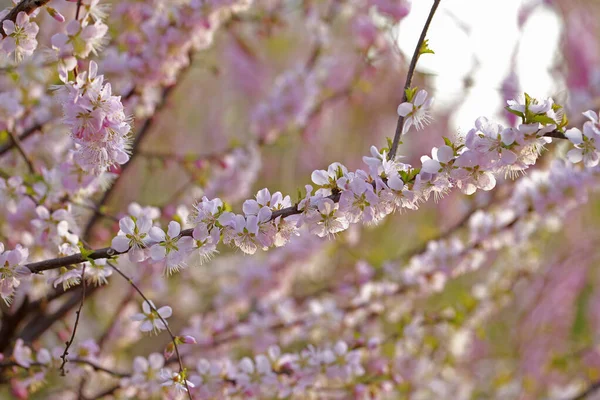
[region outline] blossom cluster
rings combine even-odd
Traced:
[[[386,150],[371,148],[371,157],[363,157],[368,169],[351,172],[340,163],[333,163],[325,170],[315,170],[311,176],[314,186],[306,185],[306,194],[296,205],[292,205],[290,197],[264,189],[258,192],[255,199],[244,202],[243,214],[236,214],[225,210],[222,200],[204,198],[195,205],[195,212],[191,219],[195,243],[192,247],[184,235],[180,235],[180,223],[173,221],[173,231],[178,235],[169,239],[173,262],[168,262],[168,268],[177,268],[193,247],[198,247],[203,255],[211,256],[220,237],[225,244],[233,245],[248,254],[254,254],[257,250],[284,245],[304,224],[312,234],[322,237],[330,237],[348,228],[351,223],[376,223],[389,213],[402,208],[415,209],[432,195],[440,196],[457,186],[464,194],[472,194],[478,189],[490,191],[496,184],[495,174],[523,171],[534,164],[543,146],[553,140],[545,135],[558,129],[565,122],[551,98],[540,103],[528,97],[521,103],[515,101],[508,104],[510,109],[523,115],[523,123],[515,128],[505,128],[482,117],[477,120],[473,129],[468,132],[463,143],[446,139],[446,144],[433,149],[431,157],[423,155],[420,169],[401,162],[396,158],[389,161]],[[131,257],[140,261],[148,257],[139,255],[144,248],[158,245],[148,234],[152,223],[145,220],[138,225],[129,217],[121,221],[121,230],[114,243],[118,252],[128,251]],[[180,250],[176,243],[184,239]],[[416,97],[421,102],[425,94]],[[168,246],[162,240],[160,246]]]
[[[131,127],[126,116],[119,96],[112,95],[110,83],[104,83],[104,75],[98,75],[98,65],[92,60],[89,65],[89,71],[80,73],[74,82],[66,82],[61,92],[65,124],[70,127],[70,134],[77,146],[74,155],[74,161],[84,170],[95,174],[99,174],[116,164],[125,164],[129,159],[128,151]]]

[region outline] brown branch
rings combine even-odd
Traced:
[[[118,274],[124,278],[143,299],[148,305],[151,309],[164,325],[167,331],[171,338],[176,354],[179,365],[180,370],[189,399],[193,400],[188,383],[187,378],[184,373],[185,370],[179,350],[176,338],[172,332],[166,320],[160,315],[158,311],[144,294],[139,287],[135,284],[131,278],[126,275],[117,267],[111,262],[106,263],[113,268]]]
[[[570,400],[583,400],[594,394],[596,392],[600,390],[600,381],[596,381],[591,384],[582,392],[578,395],[569,399]]]
[[[82,293],[81,298],[81,302],[79,308],[76,312],[76,317],[72,331],[71,338],[66,342],[66,346],[64,351],[60,358],[62,358],[62,362],[60,367],[61,375],[64,376],[66,375],[64,367],[67,361],[68,351],[73,342],[75,338],[76,332],[79,322],[81,311],[85,300],[86,288],[85,275],[85,271],[86,265],[84,264],[81,275]]]
[[[9,345],[11,341],[12,336],[19,324],[28,314],[29,309],[29,299],[26,297],[22,305],[12,314],[4,313],[2,320],[2,325],[0,329],[0,353],[4,351]]]
[[[38,273],[44,271],[80,263],[88,261],[80,252],[66,257],[57,258],[31,263],[25,265],[33,273]],[[108,247],[97,250],[91,252],[87,257],[93,260],[106,258],[108,259],[127,252],[119,252],[112,248]],[[298,204],[279,210],[273,211],[270,221],[280,218],[284,219],[291,216],[300,214],[304,211],[298,209]],[[560,131],[553,131],[543,135],[547,137],[560,138],[566,138]],[[337,203],[340,199],[342,193],[338,192],[326,197]],[[182,230],[179,237],[192,236],[193,228]]]
[[[75,17],[75,20],[79,20],[79,16],[82,3],[82,0],[77,0],[77,5]]]
[[[97,364],[88,360],[83,359],[79,358],[75,358],[68,361],[76,364],[87,365],[91,367],[96,371],[104,372],[111,375],[119,378],[126,377],[130,376],[130,374],[114,371]],[[6,362],[0,363],[0,369],[16,367],[23,369],[29,369],[13,361]],[[38,362],[34,362],[29,365],[36,367],[47,367],[47,365]]]
[[[41,7],[48,3],[51,0],[23,0],[13,8],[11,10],[0,22],[0,34],[4,37],[8,36],[4,30],[3,26],[3,22],[9,20],[15,22],[17,17],[20,12],[24,12],[29,15],[34,12],[37,8]]]
[[[32,320],[21,330],[17,336],[23,339],[24,342],[29,343],[35,340],[54,324],[58,320],[62,318],[74,307],[81,302],[81,289],[75,291],[53,314],[38,317]],[[93,286],[86,290],[86,297],[90,297],[94,293],[103,286]]]
[[[115,394],[113,393],[122,387],[119,385],[115,385],[93,396],[88,398],[90,400],[97,400],[102,399],[113,394]]]
[[[25,162],[31,174],[35,174],[35,169],[32,161],[28,156],[21,144],[19,137],[16,136],[12,130],[9,130],[8,133],[14,145],[17,149],[21,156]]]
[[[406,91],[411,88],[412,79],[420,53],[423,44],[429,27],[441,0],[434,0],[434,1],[427,20],[424,26],[419,39],[415,48],[409,68],[403,92],[403,97],[401,102],[403,103],[407,101]],[[388,160],[394,159],[397,152],[397,150],[403,130],[405,117],[399,115],[393,142],[388,155]]]
[[[44,124],[44,123],[38,123],[26,130],[25,132],[18,136],[18,140],[22,142],[30,136],[37,131],[41,130]],[[0,147],[0,156],[4,155],[4,154],[12,149],[15,145],[14,139],[7,142],[7,143]],[[45,123],[46,123],[50,121],[46,121]]]

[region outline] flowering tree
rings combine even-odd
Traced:
[[[127,0],[110,4],[94,0],[23,0],[2,13],[0,100],[0,379],[2,395],[17,398],[75,399],[216,398],[460,398],[586,398],[599,388],[600,355],[597,351],[600,297],[594,265],[597,234],[591,229],[599,180],[600,124],[593,100],[599,95],[597,25],[585,10],[565,0],[528,2],[521,11],[521,25],[539,7],[548,7],[564,19],[564,59],[556,73],[565,79],[571,98],[567,104],[506,91],[505,122],[481,117],[464,133],[452,132],[448,122],[453,109],[436,109],[426,75],[415,72],[420,57],[434,57],[435,44],[426,39],[440,0],[434,0],[411,57],[399,54],[392,34],[411,10],[409,0],[304,1]],[[506,88],[516,79],[511,70]]]

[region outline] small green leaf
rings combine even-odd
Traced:
[[[87,261],[93,261],[90,257],[93,252],[93,250],[86,249],[82,243],[79,243],[79,248],[83,259]]]
[[[565,115],[567,114],[563,114],[562,120],[561,121],[558,127],[558,129],[562,130],[564,128],[568,125],[569,121],[567,116]]]
[[[405,90],[405,92],[406,98],[408,102],[412,102],[415,95],[418,89],[418,87],[413,87],[415,88],[409,88]]]
[[[524,119],[525,117],[525,116],[522,112],[514,110],[510,108],[508,107],[510,106],[506,106],[505,109],[507,111],[510,113],[515,115]]]
[[[540,115],[534,115],[530,117],[532,118],[528,118],[528,121],[533,122],[538,122],[544,125],[549,125],[556,124],[556,121],[548,116],[543,114],[538,114]]]
[[[422,44],[419,51],[419,55],[424,54],[435,54],[433,50],[429,47],[429,41],[427,38]]]

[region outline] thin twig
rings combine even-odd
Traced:
[[[184,369],[182,359],[180,354],[175,336],[172,332],[166,320],[160,315],[158,311],[144,294],[138,286],[134,283],[132,279],[123,273],[117,266],[110,262],[106,262],[110,266],[121,276],[129,283],[148,305],[151,309],[154,314],[159,318],[164,325],[167,331],[171,338],[176,354],[179,365],[181,375],[184,381],[185,386],[190,400],[193,400],[189,387],[188,388],[187,378],[184,373]]]
[[[87,365],[91,367],[96,371],[104,372],[111,375],[119,378],[131,376],[127,373],[117,372],[99,365],[95,363],[85,359],[75,358],[68,361],[76,364]],[[6,362],[0,363],[0,369],[16,367],[24,369],[29,369],[13,361]],[[34,362],[29,365],[31,366],[38,367],[47,367],[47,365],[38,362]]]
[[[77,0],[77,5],[75,17],[75,20],[79,20],[80,9],[82,4],[82,0]]]
[[[90,400],[97,400],[102,399],[108,396],[111,396],[116,391],[122,387],[119,385],[115,385],[93,396],[88,398]]]
[[[17,149],[20,154],[27,165],[30,172],[30,173],[35,174],[35,169],[33,163],[23,148],[19,138],[12,130],[9,130],[8,133],[9,134],[14,145]]]
[[[23,141],[36,132],[42,129],[44,124],[50,122],[50,120],[43,123],[36,124],[28,129],[20,135],[18,137],[19,141]],[[7,142],[7,143],[0,147],[0,156],[4,155],[4,154],[12,149],[15,145],[14,139]]]
[[[429,27],[435,13],[441,0],[434,0],[434,1],[427,20],[424,26],[414,51],[407,75],[406,81],[404,86],[402,102],[403,103],[407,101],[406,91],[411,88],[412,79],[420,53],[423,44]],[[402,135],[404,124],[404,117],[399,115],[393,142],[388,155],[388,160],[391,160],[395,158],[401,135]]]
[[[592,395],[599,390],[600,390],[600,381],[597,381],[589,385],[584,391],[578,395],[569,399],[570,400],[583,400],[587,398]]]
[[[79,307],[76,313],[76,317],[71,336],[70,340],[66,342],[66,346],[64,351],[60,358],[62,358],[62,362],[60,367],[61,375],[64,376],[66,375],[64,367],[67,361],[68,351],[74,340],[80,317],[81,312],[85,299],[86,292],[85,271],[86,265],[84,264],[82,269],[81,278],[82,289],[81,302]]]

